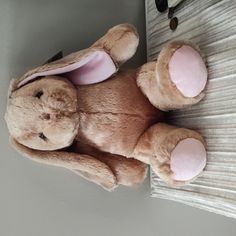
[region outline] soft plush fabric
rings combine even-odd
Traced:
[[[206,67],[199,53],[190,46],[183,46],[176,50],[171,59],[169,63],[169,71],[171,80],[185,97],[194,97],[201,93],[205,87],[207,80],[207,72]]]
[[[38,72],[27,77],[18,84],[19,87],[33,80],[38,77],[53,75],[60,75],[64,77],[69,79],[74,85],[81,85],[97,83],[107,79],[117,71],[116,66],[109,55],[106,52],[98,50],[88,54],[83,58],[77,62],[72,63],[64,66],[46,71]]]
[[[173,173],[173,178],[176,180],[185,181],[193,178],[199,174],[202,170],[206,164],[206,154],[204,146],[200,141],[192,138],[188,138],[179,142],[171,153],[170,162],[170,166],[171,170]]]
[[[138,35],[133,25],[123,24],[114,27],[90,47],[29,71],[18,79],[12,81],[9,91],[6,118],[13,146],[22,154],[38,162],[56,166],[64,167],[85,178],[100,185],[107,190],[112,190],[120,184],[130,186],[141,183],[145,177],[147,164],[168,184],[175,186],[180,186],[188,183],[196,178],[202,171],[206,163],[206,153],[204,140],[200,134],[195,131],[176,127],[165,124],[164,111],[190,106],[200,101],[204,95],[203,90],[206,84],[206,69],[197,47],[188,42],[180,41],[171,42],[162,50],[157,61],[146,63],[138,69],[119,71],[120,66],[134,55],[138,44]]]

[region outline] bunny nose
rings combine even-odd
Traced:
[[[49,115],[51,120],[57,120],[59,117],[58,113],[50,113]]]
[[[58,119],[59,119],[59,114],[55,112],[50,112],[52,113],[44,113],[42,114],[42,118],[45,120],[54,120],[54,121]]]

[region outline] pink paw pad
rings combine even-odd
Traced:
[[[198,52],[190,46],[185,45],[175,51],[169,62],[169,71],[170,77],[172,81],[176,86],[181,93],[186,97],[194,97],[198,95],[202,92],[205,87],[207,80],[207,70],[204,62],[202,58]]]
[[[188,138],[179,142],[172,152],[171,155],[170,167],[173,173],[173,179],[179,181],[187,181],[192,179],[202,172],[206,164],[206,151],[204,146],[199,140],[192,138]]]

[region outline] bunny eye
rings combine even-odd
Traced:
[[[38,135],[39,138],[45,141],[47,141],[47,138],[41,131]]]
[[[44,93],[42,92],[44,91],[39,90],[41,91],[37,91],[34,96],[38,98],[39,100],[40,98]]]

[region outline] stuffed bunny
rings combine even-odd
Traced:
[[[108,190],[112,190],[119,185],[133,186],[142,182],[146,175],[147,164],[151,166],[154,172],[169,185],[180,186],[188,183],[196,178],[202,171],[206,164],[206,158],[205,141],[200,134],[192,130],[172,126],[165,123],[163,112],[170,110],[182,108],[198,103],[204,96],[203,92],[207,82],[207,70],[198,48],[189,42],[177,41],[167,44],[160,53],[157,61],[149,62],[134,70],[119,71],[120,66],[134,55],[139,42],[138,35],[134,27],[128,24],[122,24],[112,28],[101,38],[90,47],[31,70],[21,77],[12,81],[9,91],[7,109],[5,118],[8,126],[13,146],[21,153],[31,159],[41,163],[57,166],[64,167],[93,182]]]

